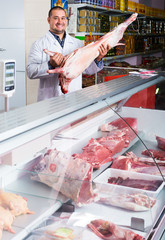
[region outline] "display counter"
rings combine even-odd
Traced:
[[[162,239],[165,221],[163,209],[165,204],[165,191],[164,187],[165,161],[164,153],[158,140],[165,138],[164,120],[165,116],[164,111],[139,108],[123,107],[126,98],[137,92],[165,80],[164,76],[155,75],[151,76],[129,76],[103,83],[69,94],[54,98],[5,113],[0,114],[1,125],[0,142],[0,158],[1,162],[0,171],[1,181],[0,201],[2,207],[8,207],[11,212],[18,210],[18,205],[12,198],[5,202],[2,198],[2,193],[16,194],[27,200],[28,210],[19,214],[15,214],[15,218],[6,225],[2,224],[2,239],[20,240],[25,238],[30,239],[51,239],[51,234],[57,234],[55,229],[63,224],[63,228],[72,229],[72,239],[106,239],[105,235],[114,235],[116,239],[120,239],[117,234],[123,234],[125,240],[132,236],[141,239]],[[44,230],[42,229],[44,221],[59,210],[64,205],[69,207],[71,204],[73,212],[65,217],[65,223],[59,223],[59,218],[54,220],[53,230],[48,230],[49,224],[44,225]],[[109,227],[100,232],[96,228],[94,220],[99,220],[100,226]],[[2,214],[0,214],[0,224],[2,221]],[[113,230],[118,228],[118,233]]]

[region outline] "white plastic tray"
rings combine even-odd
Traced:
[[[94,179],[94,182],[97,184],[103,184],[103,188],[104,187],[111,190],[115,188],[115,190],[122,191],[127,191],[133,193],[139,192],[139,191],[152,197],[157,197],[157,196],[160,192],[162,189],[164,185],[164,183],[161,177],[152,175],[139,173],[126,171],[125,170],[111,169],[110,168],[104,171],[104,172]],[[161,180],[162,182],[162,183],[156,191],[152,191],[135,188],[133,188],[117,185],[112,184],[108,183],[108,178],[110,177],[120,177],[124,178],[124,179],[128,177],[134,179],[153,180]]]

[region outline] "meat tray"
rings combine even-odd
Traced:
[[[155,197],[155,199],[163,188],[164,187],[164,183],[161,176],[155,176],[147,174],[138,173],[115,169],[108,168],[108,169],[104,171],[104,172],[94,179],[94,181],[93,181],[96,185],[101,186],[101,189],[105,189],[105,190],[109,189],[111,190],[115,189],[115,190],[123,192],[125,191],[129,193],[138,193],[140,192],[147,195],[151,197]],[[153,181],[158,180],[162,181],[161,185],[158,187],[156,191],[143,190],[143,189],[127,187],[125,186],[116,185],[108,183],[108,179],[109,177],[113,177],[118,178],[116,177],[121,177],[124,179],[128,178],[133,179],[145,180],[149,180]]]

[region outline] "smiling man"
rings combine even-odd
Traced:
[[[53,74],[48,74],[47,71],[49,69],[53,69],[57,67],[61,64],[63,60],[63,56],[67,55],[76,49],[84,46],[83,42],[76,38],[72,37],[66,32],[67,24],[67,18],[66,13],[62,7],[56,6],[49,10],[48,16],[47,20],[49,24],[49,30],[46,35],[34,42],[30,50],[27,66],[27,76],[31,79],[35,79],[39,78],[40,80],[39,88],[38,93],[38,101],[53,97],[62,95],[61,87],[59,85],[59,79],[57,73]],[[84,73],[89,74],[93,74],[99,71],[103,68],[103,64],[102,59],[107,53],[109,49],[105,49],[102,45],[99,50],[99,56],[91,64],[85,71]],[[82,74],[76,78],[72,80],[69,86],[69,91],[67,92],[72,92],[78,90],[82,88]],[[44,53],[43,49],[48,49],[54,52],[52,57]]]

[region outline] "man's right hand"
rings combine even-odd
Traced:
[[[54,68],[58,67],[59,65],[60,67],[61,62],[62,62],[64,57],[61,53],[55,52],[50,51],[46,49],[43,50],[43,51],[50,56],[50,61],[49,61],[51,66]]]
[[[60,53],[56,53],[52,56],[50,56],[50,65],[55,68],[59,66],[60,66],[60,65],[63,60],[64,56]]]

